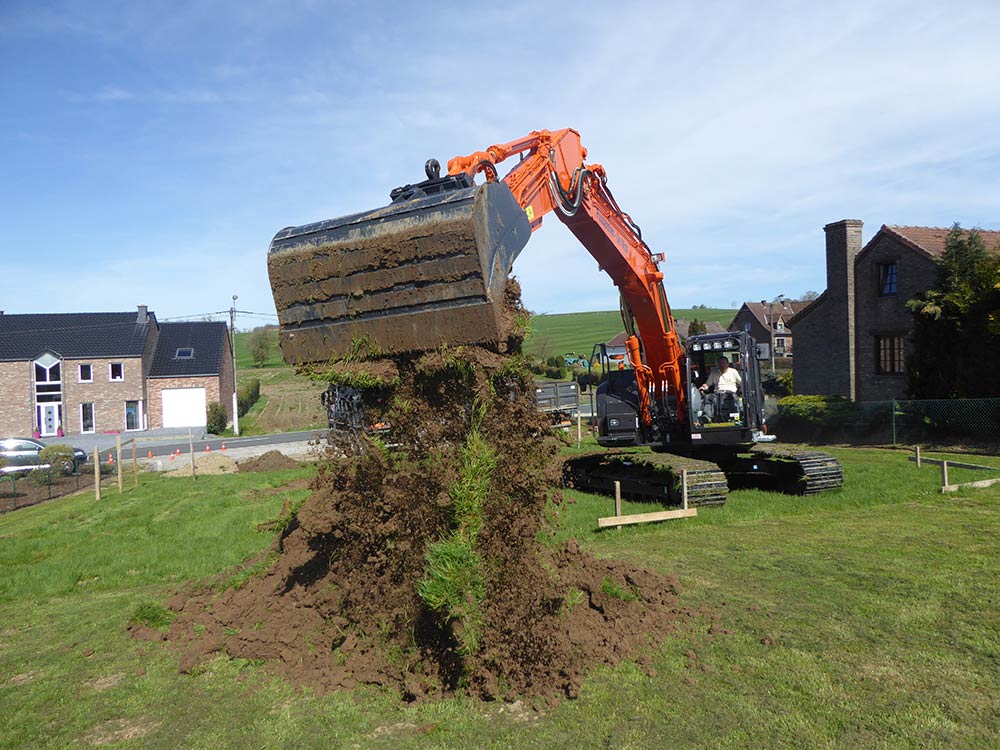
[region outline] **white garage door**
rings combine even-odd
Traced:
[[[162,390],[162,421],[163,427],[206,426],[206,390],[203,386],[199,388],[166,389]]]

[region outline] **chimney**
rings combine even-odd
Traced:
[[[826,236],[827,298],[829,327],[828,340],[830,356],[829,374],[833,385],[833,393],[846,396],[853,401],[856,397],[855,288],[854,280],[855,258],[862,248],[862,220],[845,219],[824,226]]]
[[[137,320],[137,324],[141,325],[146,323],[148,316],[147,309],[147,305],[138,305]]]

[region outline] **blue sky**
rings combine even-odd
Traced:
[[[277,229],[382,206],[391,187],[420,179],[425,158],[449,159],[542,128],[576,127],[594,160],[605,165],[618,202],[641,225],[652,250],[666,253],[665,283],[672,306],[717,305],[825,289],[822,225],[843,218],[861,218],[866,242],[882,223],[1000,228],[1000,44],[1000,4],[960,2],[770,3],[764,12],[747,3],[344,3],[242,0],[238,2],[4,2],[0,2],[1,308],[11,313],[126,310],[145,303],[163,320],[227,309],[234,293],[240,309],[273,314],[265,252]],[[515,265],[528,307],[541,313],[617,308],[615,288],[553,215],[533,238]],[[240,327],[267,320],[244,317]]]

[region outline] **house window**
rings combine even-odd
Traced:
[[[79,367],[78,382],[83,383],[88,383],[93,382],[92,369],[92,364],[80,364]]]
[[[123,363],[111,363],[109,366],[109,381],[124,381]]]
[[[776,331],[783,332],[785,329],[785,325],[782,319],[776,322]]]
[[[126,401],[125,406],[126,430],[136,430],[141,429],[140,424],[140,401]]]
[[[775,341],[775,345],[777,349],[778,348],[783,349],[785,345],[785,339],[781,337],[777,337]]]
[[[905,372],[904,365],[904,338],[894,336],[886,336],[884,337],[875,337],[876,371],[881,374],[901,374]]]
[[[175,355],[175,359],[194,359],[194,348],[186,347],[188,348],[177,348]]]
[[[885,296],[895,295],[897,292],[897,263],[893,260],[891,263],[879,264],[879,296]]]
[[[82,403],[80,407],[81,411],[81,432],[86,433],[91,433],[95,431],[94,418],[94,405],[90,402]]]

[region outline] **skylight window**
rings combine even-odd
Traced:
[[[179,348],[176,350],[175,359],[194,359],[194,349],[189,347],[184,348]]]

